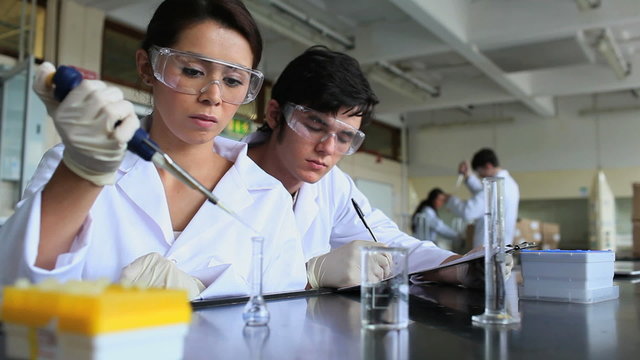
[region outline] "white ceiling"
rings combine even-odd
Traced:
[[[268,79],[274,81],[287,62],[300,53],[311,43],[324,42],[334,49],[346,51],[360,61],[381,101],[377,112],[388,118],[402,116],[413,121],[422,121],[434,110],[458,110],[470,117],[488,107],[495,108],[496,104],[522,107],[542,117],[553,117],[557,112],[554,99],[559,96],[640,90],[640,0],[600,0],[600,7],[582,11],[573,0],[244,0],[261,27],[266,42],[261,68]],[[142,29],[141,24],[146,24],[160,0],[77,0],[82,3],[104,9],[109,17]],[[595,37],[603,29],[610,29],[625,61],[631,65],[631,73],[625,78],[618,78],[601,54],[594,50]],[[354,39],[355,48],[347,50],[279,10],[272,2],[284,3],[341,34]],[[380,61],[393,65],[410,76],[439,89],[439,96],[433,97],[400,80],[382,76],[386,72],[376,70]],[[285,26],[275,26],[283,20]],[[311,41],[302,38],[313,37]]]

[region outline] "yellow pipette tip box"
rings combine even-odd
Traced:
[[[21,283],[4,289],[1,316],[7,335],[7,355],[17,358],[31,358],[33,354],[45,350],[49,352],[56,351],[59,355],[82,359],[100,358],[106,354],[115,351],[115,343],[119,353],[112,356],[136,354],[147,357],[150,349],[160,342],[165,346],[158,350],[160,358],[168,354],[179,355],[182,350],[182,345],[191,317],[191,310],[186,291],[166,289],[140,289],[107,284],[103,281],[92,282],[74,281],[63,284],[51,281],[36,285]],[[52,336],[57,337],[55,350],[37,342]]]

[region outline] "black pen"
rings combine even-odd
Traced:
[[[372,237],[375,242],[378,242],[374,234],[369,226],[366,221],[363,213],[361,209],[355,200],[352,198],[351,200],[357,214],[363,223],[364,225],[370,233]]]

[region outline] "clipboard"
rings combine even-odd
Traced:
[[[431,267],[423,269],[418,270],[409,274],[410,276],[426,272],[433,271],[452,266],[467,262],[470,262],[479,259],[484,258],[485,252],[483,251],[476,251],[476,252],[467,254],[462,257],[446,263]],[[505,245],[505,254],[511,254],[524,249],[532,248],[537,246],[537,244],[532,242],[522,242],[522,243],[514,245],[511,244]],[[493,254],[497,253],[497,247],[493,253]]]
[[[409,273],[409,277],[426,272],[434,271],[468,262],[476,261],[484,258],[485,251],[477,251],[472,253],[469,253],[459,258],[443,264],[425,268]],[[505,246],[505,254],[511,254],[521,250],[539,246],[535,243],[531,242],[522,242],[522,243],[514,245],[509,244]],[[347,292],[359,289],[360,285],[354,285],[352,286],[344,287],[336,289],[339,292]],[[497,247],[493,252],[497,254]]]

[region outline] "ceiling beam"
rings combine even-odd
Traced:
[[[477,45],[480,49],[485,50],[563,38],[571,37],[581,30],[593,28],[605,28],[620,25],[637,23],[640,12],[640,0],[609,0],[603,1],[601,6],[591,11],[580,11],[573,1],[541,0],[533,1],[477,1],[469,3],[468,11],[474,15],[468,18],[469,28],[473,30],[468,32],[469,42]]]
[[[640,88],[640,71],[634,71],[627,77],[621,80],[618,79],[610,67],[605,64],[590,64],[584,65],[545,69],[514,73],[507,75],[515,82],[528,84],[528,90],[532,95],[547,96],[561,96],[587,94],[636,89]],[[633,69],[640,69],[640,58],[636,57],[632,59],[631,65]]]
[[[362,65],[369,65],[381,61],[393,62],[402,59],[421,57],[431,55],[436,55],[453,51],[450,47],[434,36],[420,25],[408,19],[409,21],[390,23],[380,22],[357,28],[354,35],[357,41],[356,47],[348,53],[359,60]]]
[[[388,91],[375,83],[372,83],[374,90],[384,101],[377,106],[376,112],[387,113],[408,113],[465,107],[470,105],[477,106],[500,103],[508,103],[517,102],[516,98],[487,78],[481,78],[470,82],[465,80],[448,81],[442,84],[442,95],[436,98],[428,98],[421,102],[416,102],[404,97],[398,96],[398,94],[389,94]]]
[[[344,51],[341,44],[313,29],[309,26],[282,13],[283,12],[256,0],[245,0],[244,3],[255,19],[259,23],[263,26],[268,28],[284,37],[308,47],[316,45],[324,45],[330,48],[335,48]]]
[[[477,47],[468,41],[468,34],[473,32],[468,28],[469,8],[468,2],[463,0],[434,1],[424,0],[390,0],[415,20],[434,34],[487,76],[498,84],[519,101],[523,103],[537,114],[543,117],[551,117],[555,116],[556,111],[553,99],[549,97],[533,97],[526,91],[527,85],[514,81],[487,57],[481,53]]]
[[[618,25],[635,24],[640,16],[640,0],[606,0],[599,9],[581,13],[573,2],[567,1],[548,0],[524,1],[486,1],[470,2],[469,9],[474,15],[468,18],[468,28],[474,30],[466,32],[468,43],[474,44],[483,51],[498,49],[507,47],[566,38],[575,36],[581,30],[595,28],[605,28]],[[390,42],[386,40],[385,33],[391,34],[395,31],[380,24],[367,28],[358,29],[356,36],[359,47],[361,38],[369,37],[371,42],[379,49],[381,45],[399,47],[398,55],[405,51],[416,57],[441,53],[450,48],[442,43],[431,40],[419,42],[407,37],[405,31],[397,31],[400,35]],[[376,55],[376,49],[357,49],[356,57],[366,62],[368,57]],[[379,60],[394,61],[393,57],[382,54],[374,62]],[[404,25],[393,24],[397,28]],[[400,37],[404,41],[396,41]],[[535,17],[537,21],[530,21]],[[397,58],[404,57],[400,54]]]

